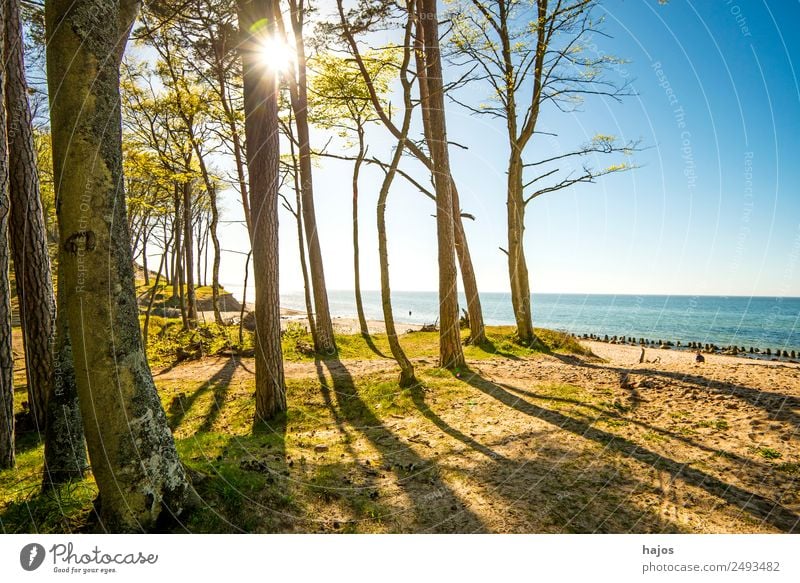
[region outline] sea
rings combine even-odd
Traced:
[[[532,300],[534,326],[570,332],[577,335],[624,336],[685,345],[691,342],[727,347],[731,345],[775,350],[800,351],[800,297],[744,297],[657,295],[545,294],[533,294]],[[410,292],[398,291],[392,293],[395,320],[399,323],[416,324],[436,323],[438,316],[438,297],[436,292]],[[486,325],[514,325],[510,293],[481,293],[481,299]],[[329,291],[330,309],[333,317],[356,317],[354,291]],[[383,320],[379,291],[366,291],[362,293],[366,318],[376,320]],[[305,311],[303,292],[281,295],[281,307]],[[460,307],[466,307],[465,297],[460,294]]]

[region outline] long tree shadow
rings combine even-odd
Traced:
[[[689,438],[684,435],[629,417],[624,416],[614,411],[607,410],[592,404],[576,399],[536,393],[510,385],[506,383],[490,381],[503,388],[522,397],[526,397],[579,406],[609,418],[628,422],[648,430],[656,432],[675,440],[680,441],[690,446],[707,452],[716,454],[722,452],[727,459],[743,464],[754,464],[753,460],[728,451],[710,447]]]
[[[240,362],[237,358],[231,357],[211,378],[195,390],[192,394],[187,396],[182,393],[176,396],[170,404],[167,413],[170,428],[175,431],[184,420],[198,398],[211,391],[213,399],[213,403],[197,431],[208,431],[213,425],[221,410],[233,376]]]
[[[422,385],[417,385],[410,390],[410,394],[415,405],[425,418],[430,421],[443,432],[478,452],[493,460],[500,461],[508,461],[505,457],[467,435],[449,425],[431,409],[425,401],[424,393],[425,389]]]
[[[503,499],[506,508],[501,514],[513,516],[517,522],[508,530],[545,533],[674,533],[689,532],[689,525],[683,525],[657,509],[658,505],[635,502],[634,494],[646,494],[650,488],[648,481],[610,461],[591,453],[548,440],[523,455],[499,464],[486,461],[474,468],[471,473],[485,488]]]
[[[381,352],[375,344],[371,334],[363,334],[362,332],[361,336],[367,345],[370,350],[378,356],[382,358],[389,358],[385,354]]]
[[[341,419],[362,434],[379,453],[383,466],[395,473],[398,485],[403,489],[414,506],[416,522],[430,532],[485,532],[485,527],[479,518],[469,510],[453,491],[438,475],[438,465],[422,457],[390,430],[372,411],[360,396],[350,373],[341,361],[332,359],[322,361],[333,381],[332,391]],[[327,387],[327,380],[322,373],[319,379],[323,387]],[[436,508],[447,508],[446,513],[436,512]]]
[[[765,391],[743,385],[708,378],[704,376],[646,368],[638,368],[634,369],[600,365],[583,361],[578,365],[589,368],[613,371],[622,375],[632,373],[665,378],[676,381],[693,384],[718,394],[735,397],[753,406],[763,409],[772,419],[792,423],[795,427],[800,428],[800,408],[800,398],[771,391]]]
[[[506,390],[502,387],[476,374],[468,374],[462,375],[463,380],[474,388],[496,399],[514,410],[542,420],[561,429],[600,444],[608,449],[657,469],[666,471],[685,482],[700,488],[711,494],[724,500],[761,521],[786,532],[800,532],[800,516],[782,505],[757,494],[725,482],[707,473],[649,450],[629,440],[593,427],[588,423],[549,409],[528,402]]]

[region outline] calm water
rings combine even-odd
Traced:
[[[585,295],[575,294],[534,294],[532,306],[535,326],[563,330],[578,334],[621,335],[674,341],[712,343],[722,346],[734,344],[739,346],[793,350],[800,350],[800,298],[684,296]],[[392,297],[396,321],[403,323],[432,323],[436,321],[438,309],[436,292],[394,292]],[[484,293],[481,298],[486,323],[490,325],[514,324],[509,293]],[[331,291],[329,297],[332,316],[354,317],[356,313],[353,291]],[[368,319],[382,320],[379,291],[363,293],[365,311]],[[303,293],[282,295],[282,307],[304,310]],[[462,294],[460,305],[467,306]]]

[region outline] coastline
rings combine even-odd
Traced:
[[[643,347],[646,353],[646,359],[655,359],[658,355],[664,360],[673,360],[666,355],[671,353],[676,354],[691,355],[692,360],[698,350],[706,357],[723,357],[754,362],[796,364],[800,363],[800,350],[783,349],[787,355],[777,355],[769,347],[745,346],[721,346],[711,343],[683,342],[678,340],[631,338],[624,340],[618,336],[577,333],[561,328],[553,329],[570,334],[581,342],[590,346],[600,346],[627,348],[638,359]],[[331,316],[335,333],[345,335],[360,334],[359,320],[353,316]],[[308,329],[306,311],[293,308],[281,307],[280,312],[282,330],[286,330],[291,324],[298,323]],[[396,322],[395,327],[400,335],[421,330],[427,323],[418,323]],[[386,334],[385,322],[378,319],[368,319],[367,323],[370,334]],[[238,323],[241,311],[222,311],[223,320],[232,323]],[[197,314],[201,321],[214,322],[213,311],[202,311]],[[255,306],[249,303],[245,307],[245,313],[251,312]],[[503,326],[514,325],[509,323]]]

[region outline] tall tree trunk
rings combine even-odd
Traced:
[[[167,253],[164,251],[155,280],[146,311],[143,326],[143,349],[146,357],[147,352],[149,332],[149,323],[151,314],[158,288],[164,266],[166,262]]]
[[[211,200],[211,219],[209,227],[209,232],[214,250],[212,268],[212,300],[215,320],[217,324],[222,325],[223,321],[220,311],[219,303],[220,287],[219,276],[221,261],[221,247],[218,235],[219,213],[217,203],[216,191],[213,188],[210,194]]]
[[[297,59],[297,80],[290,80],[290,95],[296,122],[299,151],[301,185],[303,202],[302,208],[308,251],[308,256],[315,309],[316,325],[316,351],[322,353],[333,353],[336,349],[325,281],[321,248],[317,226],[313,191],[311,151],[308,118],[308,110],[306,63],[303,34],[303,7],[298,5],[297,0],[290,0],[291,14]]]
[[[421,24],[425,41],[425,72],[428,89],[427,103],[423,103],[423,108],[427,108],[430,121],[430,149],[433,166],[437,205],[437,226],[439,278],[440,329],[440,366],[447,368],[460,368],[466,365],[461,344],[459,321],[457,289],[457,275],[455,261],[454,212],[445,117],[441,58],[439,44],[436,0],[421,0]]]
[[[244,276],[242,296],[238,334],[240,350],[244,344],[244,322],[246,306],[249,271],[249,266],[252,254],[252,249],[247,255],[244,270]]]
[[[205,187],[209,197],[211,216],[209,230],[214,250],[214,254],[212,270],[212,303],[215,321],[219,325],[223,325],[223,320],[220,312],[219,303],[219,272],[221,260],[221,248],[217,233],[219,221],[219,212],[217,202],[217,197],[216,188],[212,181],[206,165],[204,158],[201,154],[199,146],[194,138],[193,139],[195,153],[198,159]]]
[[[315,348],[318,344],[316,338],[316,329],[314,316],[312,294],[305,249],[302,213],[302,190],[300,186],[299,171],[299,163],[296,155],[293,136],[290,136],[289,143],[292,162],[292,167],[294,187],[296,198],[296,211],[295,215],[297,230],[300,264],[304,287],[304,298],[309,329]],[[292,120],[290,113],[289,122],[289,131],[292,132]]]
[[[198,318],[197,311],[193,259],[194,246],[192,224],[192,183],[189,181],[185,181],[182,186],[183,192],[183,214],[185,266],[187,309],[187,316],[190,330],[196,327]]]
[[[384,321],[391,352],[401,370],[400,374],[399,385],[404,388],[417,384],[413,366],[399,343],[392,310],[386,227],[385,215],[386,211],[386,204],[391,185],[401,158],[403,150],[403,145],[401,141],[397,146],[390,166],[387,170],[380,190],[377,207],[378,247],[381,284],[381,296]]]
[[[525,206],[523,197],[522,178],[523,164],[520,153],[512,148],[512,153],[509,160],[507,213],[508,227],[508,261],[512,300],[512,304],[517,328],[517,336],[520,343],[531,344],[538,341],[533,331],[531,308],[531,302],[528,270],[524,250],[524,220]]]
[[[180,190],[180,186],[176,181],[174,184],[174,199],[175,215],[173,223],[174,236],[173,253],[174,276],[173,279],[173,298],[177,297],[179,304],[183,328],[189,330],[189,321],[186,306],[184,292],[184,280],[182,230],[182,207]]]
[[[466,298],[470,329],[470,342],[479,345],[486,342],[485,329],[477,282],[461,214],[460,200],[454,179],[451,174],[450,179],[453,203],[454,237],[457,257],[461,273]],[[424,30],[418,25],[415,41],[415,53],[421,103],[427,103],[429,99],[429,94],[424,57],[425,57]],[[431,130],[429,110],[422,108],[423,128],[426,142],[431,143]]]
[[[71,336],[82,339],[72,345],[76,380],[92,468],[100,496],[99,512],[104,529],[111,531],[148,531],[181,516],[196,497],[180,460],[143,350],[135,295],[132,251],[123,189],[119,73],[121,55],[140,3],[134,0],[46,0],[47,62],[54,168],[60,237],[59,262],[64,278],[59,282]]]
[[[44,452],[45,461],[44,465],[43,486],[44,490],[75,480],[82,479],[88,467],[84,429],[75,374],[73,354],[66,310],[59,309],[56,318],[56,332],[54,356],[52,390],[48,398],[46,434]],[[66,287],[61,285],[64,280],[63,269],[59,267],[58,305],[66,306]]]
[[[165,254],[169,254],[170,244],[168,243],[167,232],[167,218],[165,214],[162,229],[162,240],[164,243],[163,249]],[[164,267],[164,274],[165,284],[169,284],[171,282],[170,277],[170,269],[169,271],[170,260],[166,259]],[[168,240],[171,242],[171,239]]]
[[[147,255],[147,244],[149,236],[149,232],[145,231],[142,241],[142,263],[144,274],[144,282],[146,287],[150,287],[150,275],[148,266]]]
[[[9,186],[11,210],[9,228],[25,354],[28,400],[34,422],[39,431],[45,431],[46,400],[50,390],[55,317],[55,302],[43,210],[40,194],[38,170],[24,64],[22,30],[19,12],[19,0],[6,0],[5,36],[4,42],[6,65],[5,99],[7,116]]]
[[[250,206],[248,198],[247,181],[245,171],[245,164],[237,118],[231,106],[226,71],[223,64],[223,57],[220,53],[221,48],[220,43],[213,43],[215,56],[214,71],[217,81],[220,100],[231,137],[238,184],[243,208],[243,212],[248,230],[248,234],[252,235]]]
[[[451,184],[453,199],[454,227],[454,236],[456,251],[456,255],[459,265],[467,303],[467,310],[469,317],[470,334],[469,343],[477,345],[481,345],[487,341],[481,303],[474,269],[461,213],[459,195],[454,181],[451,176]]]
[[[278,103],[278,88],[275,73],[265,69],[261,60],[258,39],[254,32],[257,22],[267,21],[273,35],[275,31],[274,17],[278,13],[276,0],[237,0],[238,15],[241,31],[247,31],[242,48],[245,116],[245,129],[252,228],[252,245],[255,291],[256,345],[256,420],[267,420],[286,409],[285,384],[281,345],[278,249],[278,198],[280,163]]]
[[[369,337],[369,331],[364,311],[361,289],[360,266],[359,229],[358,214],[359,180],[360,170],[366,154],[366,150],[364,140],[364,131],[363,126],[359,124],[358,128],[359,150],[354,165],[352,180],[353,197],[352,206],[353,230],[353,250],[354,272],[355,300],[361,335],[365,337]]]
[[[197,277],[196,282],[197,287],[202,287],[203,283],[202,262],[204,245],[203,230],[203,220],[202,216],[199,216],[196,223],[196,235],[195,233],[197,244],[196,267],[196,273]]]
[[[10,209],[8,187],[8,177],[5,106],[0,97],[0,469],[12,468],[15,464],[14,419],[13,359],[9,269],[10,265],[8,230],[8,222]],[[3,45],[5,14],[6,6],[0,6],[0,68],[5,61]],[[2,96],[5,79],[5,72],[0,77],[0,96]]]

